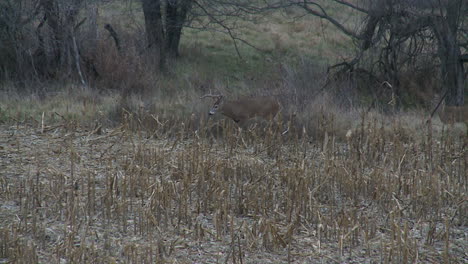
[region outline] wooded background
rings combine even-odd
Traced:
[[[354,55],[327,65],[330,74],[336,78],[346,76],[347,80],[363,86],[372,83],[365,91],[377,97],[389,88],[385,85],[379,85],[385,82],[391,86],[392,94],[398,98],[410,88],[427,93],[427,86],[436,87],[432,92],[444,97],[447,105],[463,105],[466,92],[466,82],[467,72],[464,65],[468,60],[468,2],[461,0],[378,0],[374,1],[362,0],[346,1],[342,0],[322,1],[270,0],[266,1],[166,0],[118,1],[124,6],[133,5],[143,13],[144,37],[140,38],[115,30],[113,25],[99,19],[102,5],[114,1],[94,0],[5,0],[0,3],[0,80],[14,81],[18,87],[40,81],[69,79],[87,85],[108,75],[98,61],[98,45],[100,32],[104,30],[114,41],[114,45],[105,48],[118,50],[120,54],[129,52],[132,48],[127,45],[123,47],[121,42],[133,42],[136,55],[144,58],[155,74],[165,74],[172,66],[167,61],[177,61],[181,55],[179,51],[184,30],[188,28],[228,35],[232,42],[228,45],[242,58],[242,53],[239,49],[239,45],[250,45],[248,38],[243,35],[238,23],[260,17],[269,17],[275,12],[282,12],[284,21],[293,21],[298,17],[310,16],[322,19],[335,26],[323,28],[325,34],[337,30],[352,40],[347,47]],[[349,12],[359,23],[351,23],[340,18]],[[114,60],[129,60],[126,56],[116,56]],[[128,17],[139,16],[129,12]]]

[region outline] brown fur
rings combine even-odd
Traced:
[[[276,99],[272,97],[242,97],[236,100],[231,101],[227,100],[223,97],[219,97],[216,101],[210,113],[213,112],[218,112],[232,119],[237,123],[242,123],[249,119],[256,117],[260,117],[268,120],[272,119],[276,116],[280,109],[280,105]]]
[[[464,105],[466,106],[446,106],[439,112],[439,116],[442,122],[446,124],[451,124],[455,123],[460,122],[467,124],[468,124],[468,106]]]

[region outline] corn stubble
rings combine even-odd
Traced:
[[[287,262],[360,263],[467,263],[467,139],[451,137],[448,133],[436,136],[427,128],[423,135],[410,135],[397,121],[390,131],[377,122],[363,118],[361,126],[341,140],[326,132],[319,139],[308,136],[306,129],[295,129],[295,133],[281,134],[281,123],[240,129],[230,121],[208,122],[201,120],[197,130],[187,122],[161,122],[151,131],[142,131],[127,118],[127,124],[101,135],[77,130],[56,129],[45,133],[23,126],[2,128],[2,174],[0,178],[0,262],[28,263],[37,262],[68,263],[283,263]]]

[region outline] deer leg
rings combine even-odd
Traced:
[[[236,123],[240,129],[243,129],[247,128],[247,123],[248,123],[246,119],[239,119]]]

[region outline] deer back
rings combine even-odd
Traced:
[[[442,122],[446,124],[451,124],[459,122],[468,123],[468,106],[464,105],[466,106],[445,106],[439,114],[439,116]]]
[[[265,119],[269,119],[275,117],[279,110],[280,106],[276,99],[272,97],[242,97],[236,100],[224,102],[221,108],[222,113],[237,122],[242,121],[255,117],[261,117]]]

